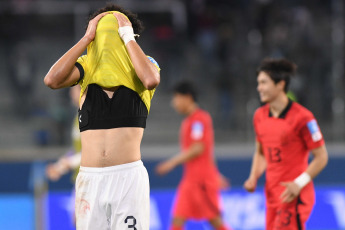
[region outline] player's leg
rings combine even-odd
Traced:
[[[291,230],[296,230],[300,229],[298,217],[295,208],[287,205],[283,205],[277,209],[276,216],[273,227],[274,230],[278,229]]]
[[[270,207],[270,206],[266,204],[266,228],[264,229],[269,230],[273,230],[274,228],[274,224],[276,216],[277,209],[274,207]]]
[[[202,199],[200,202],[199,207],[202,207],[203,212],[203,216],[207,219],[214,229],[219,230],[229,230],[230,228],[226,226],[222,218],[221,213],[221,204],[220,193],[218,185],[216,186],[215,186],[211,183],[205,183],[201,188],[200,192]]]
[[[170,226],[169,230],[183,230],[184,228],[185,222],[188,216],[189,217],[194,216],[193,208],[195,190],[194,186],[188,182],[184,181],[181,181],[181,182],[177,190],[177,191],[173,208],[173,217]]]
[[[185,216],[190,212],[189,209],[190,206],[189,203],[188,195],[185,190],[183,186],[179,186],[176,197],[173,212],[173,217],[170,226],[169,230],[183,230],[186,219],[184,216]]]
[[[274,230],[276,229],[283,230],[305,230],[305,224],[308,219],[312,209],[313,205],[309,205],[306,203],[304,203],[298,198],[293,201],[289,203],[280,204],[282,205],[277,209],[277,213],[274,224]]]
[[[108,197],[107,204],[107,214],[111,230],[124,229],[132,229],[149,230],[150,208],[149,183],[149,179],[147,171],[142,162],[142,160],[130,163],[111,167],[114,171],[106,180],[110,182],[109,187],[105,188],[104,196]]]
[[[182,217],[173,217],[172,222],[170,228],[170,230],[182,230],[184,229],[184,225],[186,220]]]
[[[303,203],[305,204],[300,204],[298,207],[298,216],[297,216],[299,223],[301,227],[301,229],[306,229],[306,223],[309,218],[313,208],[314,204],[315,203],[309,204]]]
[[[218,216],[214,218],[209,220],[209,222],[213,227],[216,230],[230,230],[230,228],[226,226],[221,216]]]
[[[302,190],[298,198],[297,199],[297,211],[298,216],[297,216],[301,229],[306,229],[306,223],[310,216],[312,211],[315,204],[315,192],[314,188],[312,184],[310,184],[305,187]]]
[[[87,172],[89,168],[82,167],[84,168],[81,168],[76,181],[76,194],[75,203],[76,225],[76,229],[79,230],[107,229],[107,221],[105,213],[99,206],[99,200],[100,194],[99,190],[102,176],[96,176],[92,173]]]

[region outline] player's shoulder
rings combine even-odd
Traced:
[[[208,123],[212,123],[212,119],[210,113],[205,110],[199,108],[199,109],[196,110],[190,117],[189,121],[193,123],[195,122]]]
[[[265,104],[261,106],[255,110],[254,115],[254,119],[256,118],[265,117],[263,116],[268,116],[269,112],[269,104]]]
[[[81,60],[82,61],[86,60],[87,58],[87,54],[83,54],[85,55],[81,55],[78,59],[77,61]]]
[[[87,54],[81,56],[77,59],[76,63],[78,63],[84,68],[85,68],[87,61]]]
[[[314,116],[312,112],[308,109],[302,105],[296,102],[293,102],[291,109],[294,115],[294,116],[299,117],[302,119],[304,119],[313,118]]]
[[[210,119],[211,119],[211,116],[209,112],[205,110],[199,108],[196,112],[195,114],[195,118]]]

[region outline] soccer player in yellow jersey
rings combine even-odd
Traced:
[[[135,15],[113,4],[97,11],[89,22],[85,35],[51,67],[44,80],[45,84],[51,88],[56,89],[70,86],[77,83],[81,85],[81,93],[78,118],[82,144],[81,165],[76,184],[76,221],[77,229],[87,230],[104,229],[136,229],[149,230],[149,183],[147,171],[141,160],[140,146],[153,94],[160,81],[159,67],[153,58],[146,56],[135,40],[134,33],[140,32],[141,24]],[[80,56],[87,49],[87,56]]]

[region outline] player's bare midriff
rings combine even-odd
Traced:
[[[119,128],[96,130],[88,130],[81,132],[82,151],[81,166],[86,167],[106,167],[129,163],[140,160],[141,159],[140,146],[143,135],[144,129],[140,128],[125,127],[123,128]],[[115,87],[110,89],[104,89],[110,98],[118,87]],[[81,106],[85,99],[87,91],[81,98]]]

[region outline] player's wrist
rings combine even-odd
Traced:
[[[81,42],[86,44],[87,45],[91,43],[93,39],[90,38],[90,36],[86,35],[81,39]]]
[[[311,180],[311,178],[309,174],[305,172],[304,172],[301,174],[296,178],[295,177],[294,183],[298,185],[301,188],[305,187]]]
[[[252,174],[250,174],[248,178],[249,180],[257,182],[257,180],[260,178],[256,175]]]
[[[66,174],[69,170],[70,168],[68,162],[68,157],[62,157],[61,159],[57,161],[54,165],[56,171],[61,175],[62,175]]]
[[[122,26],[124,27],[119,27],[119,30],[118,31],[120,36],[123,41],[124,41],[125,45],[127,45],[127,43],[131,41],[135,41],[135,35],[132,27],[130,26]]]
[[[63,175],[68,171],[66,166],[61,162],[60,161],[58,162],[54,165],[55,170],[61,175]]]

